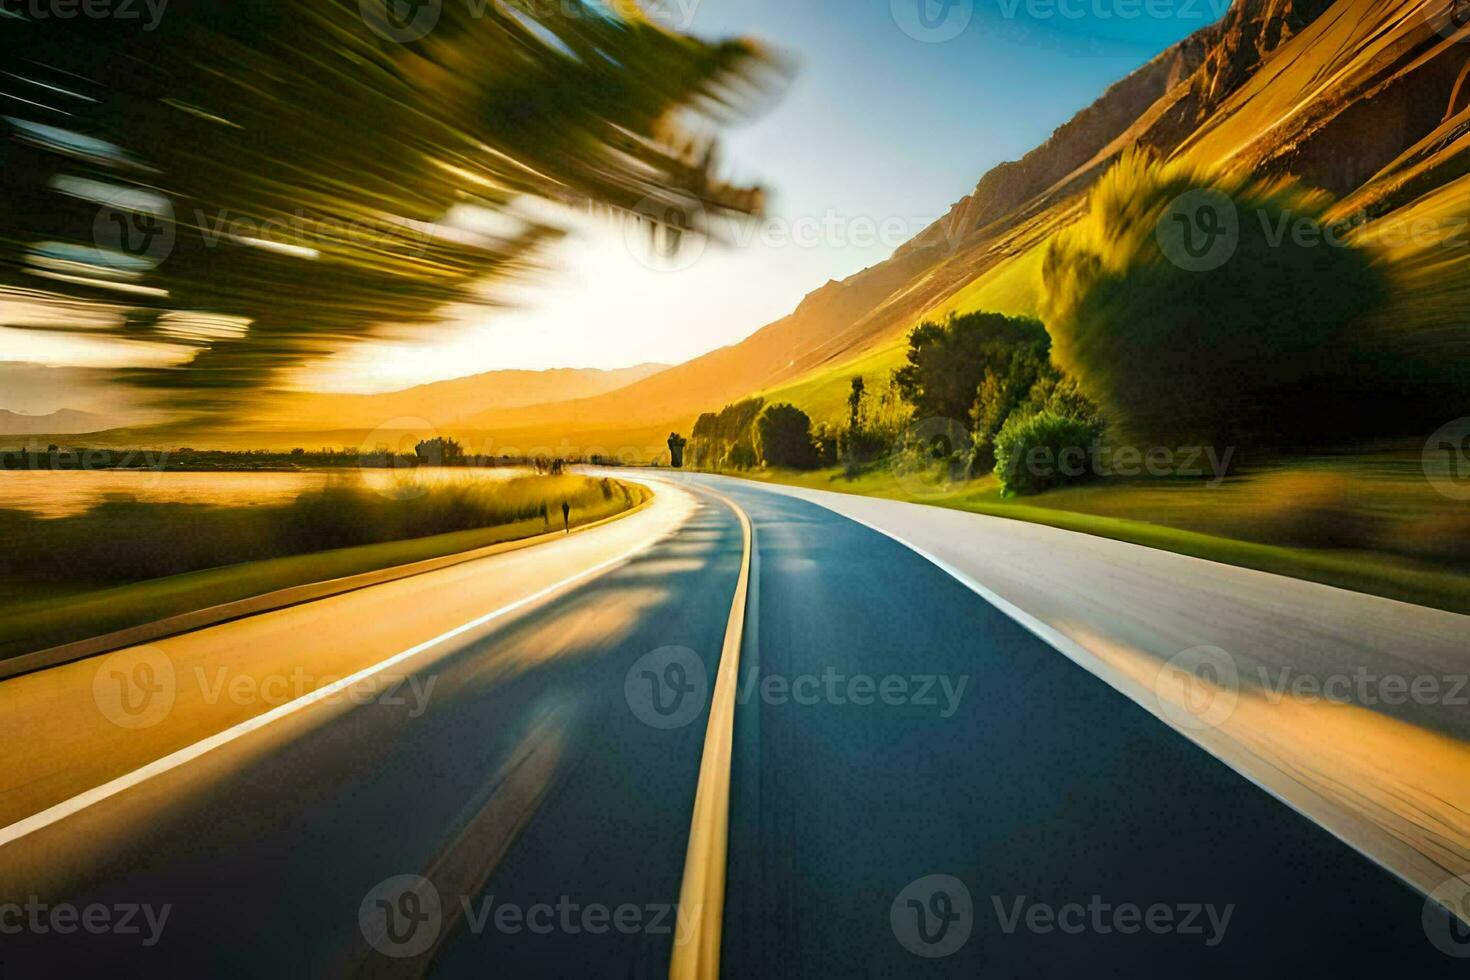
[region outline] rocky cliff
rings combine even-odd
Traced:
[[[1437,0],[1237,0],[1223,19],[1169,49],[1115,85],[1021,160],[995,167],[939,221],[879,265],[813,292],[793,313],[737,345],[714,352],[611,395],[485,419],[488,425],[527,440],[549,433],[578,434],[687,426],[697,414],[758,391],[814,385],[818,376],[845,390],[847,366],[899,342],[917,319],[1039,247],[1076,215],[1090,185],[1127,149],[1140,145],[1166,157],[1184,155],[1207,163],[1293,177],[1345,197],[1344,204],[1382,215],[1467,174],[1470,142],[1469,29],[1458,36],[1430,15]]]

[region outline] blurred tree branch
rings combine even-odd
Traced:
[[[393,327],[431,325],[450,304],[493,302],[485,283],[526,274],[540,245],[561,231],[523,198],[640,215],[678,235],[707,233],[712,217],[759,213],[762,190],[724,182],[710,129],[735,119],[785,79],[778,61],[749,41],[704,42],[666,30],[626,3],[429,0],[438,17],[425,34],[390,18],[387,32],[367,14],[374,0],[174,0],[151,30],[129,20],[38,19],[21,15],[0,20],[0,51],[8,70],[0,83],[7,140],[0,144],[0,289],[64,309],[82,302],[113,313],[84,332],[182,348],[180,364],[123,371],[129,383],[164,391],[174,409],[226,412],[277,380],[282,370]]]

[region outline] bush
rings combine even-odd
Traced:
[[[979,312],[950,318],[945,323],[923,322],[909,337],[908,363],[893,373],[893,384],[904,400],[913,405],[919,418],[949,419],[968,424],[977,391],[989,371],[1003,371],[1016,350],[1029,347],[1044,358],[1049,342],[1045,327],[1034,319],[1008,317],[1000,313]]]
[[[854,430],[849,428],[838,432],[835,457],[851,467],[880,459],[893,449],[895,439],[870,428]]]
[[[722,468],[740,470],[747,470],[755,468],[760,463],[752,439],[749,435],[745,435],[732,445],[723,458]]]
[[[1360,354],[1353,320],[1387,298],[1386,282],[1368,253],[1343,239],[1323,240],[1329,197],[1282,182],[1267,183],[1245,176],[1217,176],[1181,163],[1162,164],[1141,153],[1131,153],[1097,184],[1082,220],[1052,243],[1044,263],[1044,315],[1053,340],[1053,359],[1099,405],[1124,438],[1161,445],[1302,445],[1383,427],[1362,395],[1377,381]],[[1221,243],[1219,250],[1201,252],[1197,246]]]
[[[1002,364],[988,370],[977,392],[973,415],[974,429],[970,464],[971,472],[979,476],[991,472],[995,466],[995,441],[1006,421],[1026,404],[1042,379],[1057,375],[1049,363],[1045,351],[1029,345],[1013,350]]]
[[[755,426],[755,453],[764,465],[792,469],[812,469],[818,465],[817,450],[813,443],[810,418],[801,410],[790,404],[777,404],[766,408],[757,420]]]
[[[402,484],[375,489],[363,480],[339,482],[304,492],[288,504],[226,506],[144,502],[129,498],[107,499],[78,514],[44,519],[27,512],[0,509],[0,532],[7,544],[0,552],[0,574],[42,581],[126,582],[150,579],[245,562],[506,525],[533,519],[544,523],[548,511],[559,517],[563,500],[572,506],[572,521],[607,516],[636,502],[625,484],[572,475],[423,482],[412,474]]]
[[[696,467],[748,469],[756,465],[751,430],[765,403],[763,399],[755,398],[727,405],[718,413],[704,413],[696,422],[691,433],[690,450]]]
[[[1019,413],[1011,416],[996,439],[996,473],[1006,496],[1039,493],[1058,486],[1086,481],[1094,475],[1094,442],[1100,432],[1095,422],[1046,411],[1033,414]]]
[[[813,437],[814,446],[817,454],[817,462],[819,466],[824,467],[835,465],[841,457],[841,449],[847,432],[833,427],[825,423],[818,426],[815,431]]]

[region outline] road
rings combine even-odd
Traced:
[[[774,486],[771,491],[810,501],[904,541],[1077,663],[1251,779],[1427,893],[1460,876],[1470,883],[1470,667],[1470,617],[1041,525],[892,500]],[[1196,677],[1186,689],[1159,683],[1168,665],[1193,657],[1212,668],[1219,682],[1207,687]],[[1463,889],[1458,904],[1470,916],[1470,889]]]
[[[152,718],[147,699],[113,702],[104,662],[74,664],[0,685],[0,975],[653,976],[680,975],[824,976],[1284,975],[1333,971],[1463,977],[1466,938],[1422,895],[1226,765],[914,550],[820,505],[748,483],[694,478],[660,488],[658,507],[568,541],[248,619],[157,644],[121,675],[142,688],[173,672],[171,707]],[[305,674],[315,695],[268,683]],[[718,935],[713,962],[689,955]],[[327,680],[361,671],[350,689]]]

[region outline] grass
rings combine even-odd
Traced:
[[[571,476],[507,481],[487,486],[485,494],[508,491],[499,508],[453,511],[456,500],[463,507],[464,495],[432,492],[419,500],[398,501],[405,511],[419,503],[421,527],[455,518],[476,521],[503,518],[481,526],[315,551],[309,538],[294,537],[296,553],[154,577],[141,573],[152,563],[146,557],[129,564],[137,580],[120,582],[116,563],[49,559],[52,566],[72,569],[72,577],[18,575],[26,550],[16,538],[7,540],[7,571],[0,575],[0,659],[101,635],[177,615],[285,589],[471,551],[544,533],[548,523],[539,515],[540,503],[549,502],[548,513],[559,524],[561,499],[573,500],[573,527],[600,521],[632,508],[647,498],[642,487]],[[350,490],[307,495],[285,508],[194,508],[192,530],[196,534],[214,520],[214,547],[239,543],[241,530],[280,524],[283,511],[299,517],[325,505],[338,507],[335,527],[319,528],[317,533],[334,534],[382,506]],[[69,520],[68,536],[78,546],[85,546],[87,520],[98,508]],[[125,511],[136,516],[139,508],[156,507],[165,518],[179,505],[134,504]],[[139,540],[109,542],[108,553],[121,555]],[[159,521],[146,519],[142,527],[152,533]],[[99,566],[112,570],[110,576],[97,576]],[[402,522],[389,528],[397,532],[409,529]],[[384,528],[356,532],[379,536]],[[32,540],[39,545],[48,539],[43,532]],[[165,554],[176,550],[171,547],[153,549]]]
[[[874,388],[888,380],[893,370],[906,362],[907,335],[884,346],[838,366],[812,372],[785,384],[755,393],[754,397],[761,397],[771,404],[786,402],[794,404],[808,414],[814,424],[843,422],[847,419],[851,379],[861,375]]]
[[[994,267],[928,311],[918,319],[941,322],[951,314],[963,314],[982,311],[1003,313],[1012,316],[1036,316],[1039,309],[1042,267],[1046,250],[1045,245],[1039,245]]]
[[[781,385],[754,393],[769,403],[789,402],[806,412],[815,424],[844,422],[847,417],[851,378],[862,375],[872,391],[887,382],[893,371],[906,363],[909,330],[905,329],[880,345],[838,364],[819,368]],[[1044,247],[1039,246],[997,266],[915,320],[911,326],[926,320],[942,320],[951,312],[963,313],[983,310],[1034,317],[1037,307]]]
[[[978,480],[949,493],[922,498],[921,503],[1050,526],[1470,615],[1470,519],[1462,503],[1440,496],[1423,477],[1418,458],[1401,453],[1293,460],[1231,478],[1213,488],[1200,481],[1143,479],[1090,484],[1026,498],[1004,498],[993,476]],[[737,474],[752,479],[823,490],[901,500],[916,499],[891,471],[877,466],[848,480],[839,470]]]

